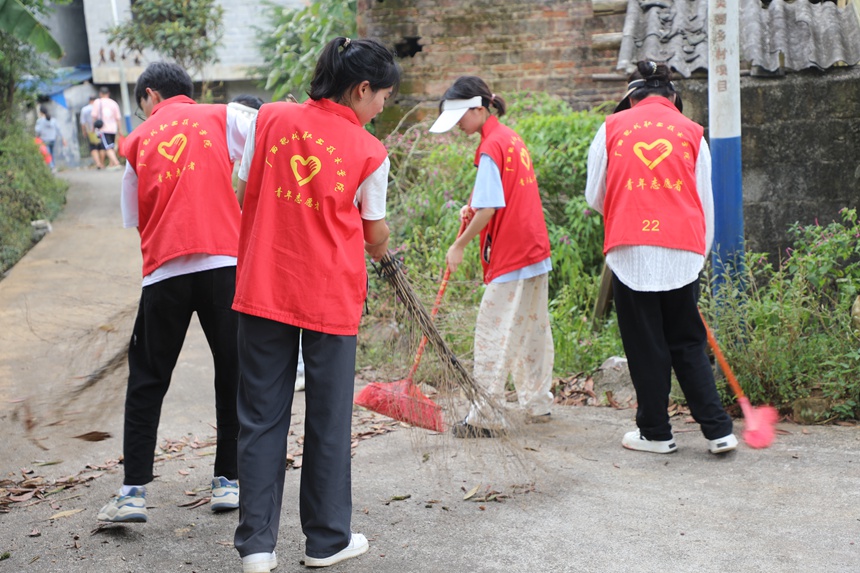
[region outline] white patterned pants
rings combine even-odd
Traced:
[[[554,351],[548,311],[548,273],[527,279],[487,285],[481,304],[476,324],[474,350],[474,376],[476,381],[496,403],[495,407],[485,403],[472,404],[466,422],[475,426],[496,429],[506,426],[504,419],[499,410],[505,402],[505,386],[510,373],[516,388],[519,406],[529,415],[538,416],[548,413],[553,400],[551,391]]]

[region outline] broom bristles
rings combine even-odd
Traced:
[[[436,327],[433,319],[412,289],[401,269],[399,263],[386,254],[380,260],[379,274],[385,278],[393,288],[409,314],[419,326],[433,349],[441,359],[445,370],[471,403],[483,402],[492,405],[493,409],[500,409],[486,392],[474,379],[450,349]]]

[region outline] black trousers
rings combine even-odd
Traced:
[[[238,421],[236,411],[236,400],[238,383],[237,330],[237,313],[231,309],[235,288],[236,267],[225,267],[171,278],[143,288],[129,350],[129,375],[125,406],[124,445],[125,485],[143,485],[152,481],[154,456],[162,405],[193,314],[196,311],[214,359],[217,436],[214,475],[237,479],[237,449]]]
[[[674,370],[693,417],[700,425],[706,439],[720,438],[732,433],[732,421],[722,405],[715,384],[713,369],[705,351],[707,335],[698,310],[699,284],[695,281],[678,289],[662,292],[641,292],[632,290],[613,276],[613,294],[617,312],[620,332],[638,402],[636,421],[642,436],[651,440],[668,440],[672,438],[672,430],[667,410],[671,388],[671,371]]]
[[[240,377],[238,407],[240,425],[239,442],[240,518],[233,542],[241,556],[273,551],[276,547],[283,496],[287,448],[300,339],[305,367],[305,431],[299,500],[300,519],[306,539],[305,554],[322,559],[334,554],[349,545],[352,507],[351,484],[351,428],[355,373],[356,337],[325,334],[241,313],[239,317],[239,343]]]

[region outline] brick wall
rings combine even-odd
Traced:
[[[549,92],[563,97],[579,110],[617,98],[621,87],[618,82],[597,82],[592,79],[592,73],[613,73],[618,56],[615,49],[595,51],[590,47],[593,33],[621,32],[625,15],[594,16],[591,1],[481,0],[359,0],[359,35],[375,37],[405,53],[411,44],[421,49],[410,57],[402,53],[403,81],[398,102],[402,109],[423,101],[437,101],[459,75],[479,75],[498,93],[535,90]]]

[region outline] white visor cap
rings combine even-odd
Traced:
[[[482,99],[479,95],[469,99],[458,99],[444,100],[442,103],[442,112],[435,122],[429,130],[432,133],[443,133],[448,131],[456,125],[469,109],[474,108],[481,107],[482,103]]]

